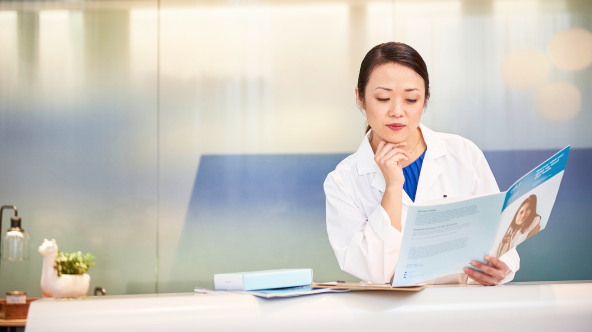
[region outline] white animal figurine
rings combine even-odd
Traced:
[[[87,273],[80,275],[68,275],[64,274],[58,276],[57,271],[54,267],[58,251],[58,247],[54,238],[50,242],[46,238],[38,250],[43,257],[43,265],[41,279],[41,286],[43,297],[77,297],[86,296],[88,292],[90,283],[90,277]]]

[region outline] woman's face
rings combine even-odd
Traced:
[[[393,143],[405,141],[414,133],[420,122],[422,112],[425,106],[425,84],[421,76],[408,67],[394,63],[388,63],[377,67],[373,71],[366,87],[365,100],[361,100],[357,90],[358,102],[366,112],[367,120],[372,129],[374,134],[379,136],[373,138]]]
[[[518,225],[522,225],[526,219],[527,219],[531,212],[530,204],[529,202],[523,205],[522,205],[517,214],[516,223]]]

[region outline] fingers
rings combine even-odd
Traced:
[[[389,143],[385,141],[381,141],[377,147],[374,159],[384,175],[387,186],[388,187],[395,185],[402,185],[404,182],[404,177],[401,164],[399,163],[403,160],[409,160],[410,154],[401,148],[406,145],[406,142],[396,143]]]
[[[486,274],[498,280],[502,280],[505,276],[505,270],[501,270],[496,267],[487,265],[477,261],[473,261],[472,260],[471,265],[481,270]]]
[[[409,158],[408,153],[405,151],[399,148],[394,148],[383,155],[378,157],[375,157],[375,160],[378,164],[390,162],[395,162],[395,163],[401,160],[408,160]]]
[[[393,143],[388,143],[385,141],[381,141],[378,145],[374,160],[378,163],[385,162],[397,154],[402,154],[407,161],[410,157],[410,154],[406,151],[400,148],[401,147],[406,145],[406,142],[402,142],[397,144]],[[399,158],[396,160],[400,160],[404,158]]]
[[[383,140],[380,141],[375,154],[376,154],[376,155],[380,153],[387,142]]]
[[[499,280],[497,280],[490,276],[478,271],[472,269],[468,267],[465,267],[464,270],[465,274],[472,279],[480,283],[485,286],[494,286],[498,284]]]
[[[484,272],[480,272],[475,270],[468,267],[465,267],[463,270],[467,276],[483,285],[488,286],[498,285],[500,281],[505,278],[509,270],[508,266],[503,261],[496,257],[487,255],[483,258],[490,264],[484,264],[478,261],[472,261],[471,265],[483,271]]]
[[[467,276],[480,283],[484,285],[497,285],[500,281],[504,279],[509,269],[505,263],[498,258],[486,255],[485,260],[490,264],[484,264],[478,261],[472,261],[471,265],[483,271],[484,272],[480,272],[467,267],[464,268],[464,271]]]
[[[397,148],[406,146],[408,144],[405,142],[396,143],[392,143],[382,140],[379,143],[379,144],[376,151],[376,155],[380,154],[381,150],[385,148],[389,149],[393,148]]]
[[[476,281],[485,286],[489,286],[489,283],[485,282],[485,281],[480,279],[479,275],[477,273],[473,273],[477,271],[475,271],[467,267],[466,266],[463,270],[468,278],[470,278],[475,281]]]
[[[486,261],[504,272],[504,274],[509,270],[508,266],[501,260],[499,258],[487,255],[484,257],[485,261]]]

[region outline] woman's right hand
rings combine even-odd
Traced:
[[[400,161],[408,160],[410,158],[410,154],[401,148],[407,145],[407,142],[395,143],[390,143],[383,140],[379,144],[376,150],[374,160],[378,165],[385,179],[387,189],[388,188],[395,187],[401,189],[405,181]]]

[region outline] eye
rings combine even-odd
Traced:
[[[390,98],[378,98],[376,99],[382,102],[385,102],[390,100]]]
[[[406,99],[407,102],[413,103],[417,102],[417,99]]]

